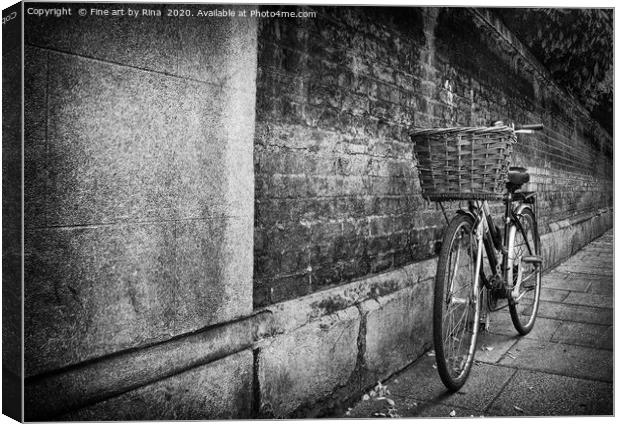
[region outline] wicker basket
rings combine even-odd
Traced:
[[[426,129],[413,131],[411,135],[414,145],[414,151],[417,157],[422,194],[426,198],[433,201],[478,199],[485,200],[500,199],[505,191],[505,185],[513,147],[516,137],[513,128],[505,126],[493,127],[469,127]]]

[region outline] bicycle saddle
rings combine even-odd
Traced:
[[[517,167],[510,167],[508,174],[508,183],[516,187],[518,187],[529,182],[531,176],[527,172],[527,168]]]

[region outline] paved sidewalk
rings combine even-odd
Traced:
[[[446,391],[439,378],[431,352],[425,355],[405,370],[383,382],[390,394],[382,390],[384,397],[374,393],[357,402],[343,417],[369,418],[390,416],[411,417],[433,417],[581,415],[613,415],[613,236],[610,230],[553,270],[543,275],[543,286],[538,317],[534,329],[526,337],[518,337],[511,323],[508,310],[492,314],[490,331],[479,338],[475,362],[468,381],[460,391],[452,394]]]

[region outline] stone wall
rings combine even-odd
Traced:
[[[64,5],[73,9],[72,16],[46,18],[26,13],[25,32],[25,278],[25,362],[27,419],[42,419],[94,401],[83,393],[121,370],[101,369],[85,381],[85,374],[72,374],[74,379],[54,386],[56,375],[127,352],[169,342],[217,324],[236,320],[252,313],[253,144],[256,54],[256,22],[252,19],[213,19],[206,26],[203,18],[170,18],[164,5],[96,5],[91,3]],[[158,356],[143,364],[141,385],[168,377],[148,388],[126,393],[122,399],[94,407],[100,418],[178,418],[248,416],[249,403],[226,400],[220,404],[202,405],[206,381],[216,378],[234,388],[234,399],[251,390],[252,354],[245,351],[205,367],[199,351],[191,362],[174,365],[184,373],[169,377]],[[112,10],[118,8],[150,9],[161,16],[104,17],[91,15],[91,8]],[[134,388],[129,378],[101,390],[111,396]],[[178,351],[192,350],[192,341],[175,345]],[[201,382],[192,393],[188,392],[188,381]],[[64,389],[65,385],[82,387],[82,393]],[[135,409],[128,396],[143,405],[144,409]],[[93,417],[97,414],[83,411],[74,417]],[[79,7],[87,10],[87,17],[76,16]],[[25,7],[51,7],[29,3]],[[187,6],[196,14],[198,6]]]

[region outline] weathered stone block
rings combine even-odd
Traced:
[[[43,212],[48,174],[48,164],[45,159],[47,123],[47,76],[48,52],[41,49],[25,46],[24,67],[24,146],[24,223],[26,227],[45,226],[45,216]]]
[[[408,365],[421,355],[432,343],[432,305],[434,280],[428,279],[393,294],[373,300],[366,301],[362,305],[362,312],[366,318],[366,331],[364,361],[366,369],[382,378]]]
[[[44,145],[47,124],[46,113],[48,52],[45,50],[26,45],[24,48],[24,115],[25,119],[24,128],[25,147],[33,145]]]
[[[252,215],[252,119],[247,94],[230,89],[220,89],[208,84],[189,81],[69,56],[50,53],[49,112],[49,152],[46,157],[49,171],[46,212],[49,225],[77,225],[114,222],[121,220],[167,220],[246,215]],[[246,123],[238,128],[233,125],[240,113]]]
[[[153,384],[148,385],[59,417],[62,420],[96,421],[113,420],[195,420],[234,419],[251,418],[252,388],[253,384],[252,373],[253,356],[251,350],[246,350],[209,364],[185,372]]]
[[[261,398],[260,410],[262,415],[284,417],[304,405],[311,404],[328,395],[340,386],[345,385],[351,376],[356,364],[358,335],[360,324],[360,316],[357,308],[352,307],[324,317],[288,334],[277,337],[268,345],[259,350],[258,375]]]
[[[542,252],[544,261],[543,264],[545,268],[549,268],[559,263],[577,251],[586,244],[603,233],[612,226],[612,214],[606,211],[599,214],[587,216],[572,223],[568,222],[562,226],[558,225],[550,225],[552,231],[541,236],[541,240]]]
[[[31,421],[38,421],[51,418],[98,402],[139,387],[145,386],[244,350],[250,348],[256,339],[264,337],[272,331],[270,314],[263,313],[220,325],[138,349],[129,350],[98,360],[85,363],[29,381],[25,388],[25,402],[26,420]]]
[[[94,358],[120,350],[155,342],[249,314],[252,309],[252,257],[239,252],[252,252],[252,220],[247,218],[216,220],[195,220],[115,226],[99,226],[37,230],[26,232],[25,261],[25,307],[26,345],[25,358],[26,374],[30,376],[40,372]]]
[[[166,17],[166,5],[128,4],[119,5],[110,4],[74,3],[70,5],[72,12],[71,16],[54,17],[25,14],[25,34],[27,43],[36,46],[141,68],[174,74],[177,70],[177,53],[179,46],[179,29],[183,23],[177,18]],[[139,10],[141,15],[142,9],[159,10],[163,16],[111,16],[112,10],[117,9],[130,9]],[[98,16],[91,11],[96,10],[108,10],[108,16]],[[87,16],[75,16],[81,7],[87,10]]]
[[[237,14],[244,9],[249,11],[247,6],[219,5],[184,5],[183,9],[189,10],[194,16],[189,18],[182,18],[178,21],[180,26],[179,63],[178,75],[202,81],[211,82],[220,86],[234,87],[252,94],[255,90],[255,82],[254,71],[257,66],[255,48],[257,41],[257,19],[250,17],[232,17],[210,18],[196,16],[199,11],[204,13],[210,10],[220,9],[224,8]]]

